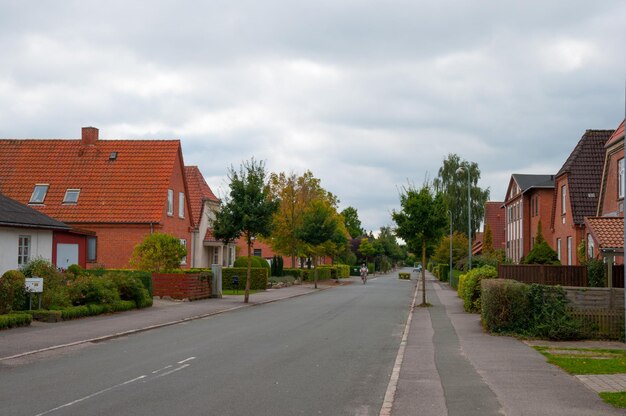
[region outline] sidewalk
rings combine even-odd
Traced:
[[[626,414],[624,410],[605,404],[591,387],[584,384],[585,380],[568,374],[559,368],[547,363],[544,357],[527,344],[512,337],[492,336],[485,333],[481,327],[479,315],[465,313],[456,292],[427,273],[427,299],[433,306],[426,308],[415,307],[413,314],[391,414],[395,416],[413,415],[432,416],[451,415],[505,415],[509,416],[536,415],[590,416],[597,415],[609,416]]]
[[[248,304],[243,303],[243,296],[227,296],[190,302],[155,299],[153,306],[149,308],[54,323],[32,322],[31,326],[0,331],[0,362],[66,347],[118,337],[151,329],[218,314],[237,309],[274,302],[283,299],[300,296],[337,286],[333,281],[328,282],[318,282],[318,289],[315,289],[312,283],[268,290],[250,295]],[[341,284],[345,284],[353,279],[342,279]]]

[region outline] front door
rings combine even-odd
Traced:
[[[67,269],[70,265],[75,264],[79,264],[79,259],[78,252],[79,248],[78,244],[57,244],[57,249],[56,264],[57,268]]]

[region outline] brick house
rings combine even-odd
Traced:
[[[484,232],[486,229],[487,224],[491,230],[492,234],[493,248],[496,250],[506,248],[506,242],[505,211],[503,202],[489,201],[485,203],[484,213]]]
[[[180,141],[176,140],[100,140],[97,127],[84,127],[80,139],[0,140],[0,192],[72,227],[96,233],[87,246],[87,268],[99,264],[109,268],[127,268],[134,247],[148,235],[156,231],[172,234],[188,247],[188,259],[193,256],[190,240],[193,226]],[[186,258],[181,267],[189,267]]]
[[[623,264],[624,222],[624,184],[623,180],[624,172],[624,120],[613,133],[604,146],[606,151],[603,170],[599,199],[596,212],[594,217],[585,218],[587,250],[587,256],[591,258],[606,258],[608,263]]]
[[[61,236],[70,235],[70,230],[69,226],[19,202],[0,194],[0,275],[9,270],[16,270],[33,258],[40,257],[48,260],[56,265],[56,251],[63,251],[63,247],[59,250],[55,250],[57,244],[64,244],[55,240],[55,235],[59,232]],[[85,246],[83,237],[83,247]]]
[[[554,196],[552,205],[551,228],[553,233],[552,246],[557,252],[562,264],[567,265],[576,265],[580,263],[576,253],[578,245],[586,238],[585,218],[596,214],[601,187],[602,175],[605,156],[605,145],[613,132],[612,130],[587,130],[555,177]]]
[[[536,238],[538,223],[542,219],[542,233],[546,241],[551,241],[551,234],[548,226],[551,210],[555,175],[521,174],[513,174],[510,180],[505,200],[502,206],[504,208],[505,248],[506,257],[515,263],[519,263],[531,250]]]
[[[232,266],[235,258],[235,244],[224,245],[222,242],[215,239],[211,228],[215,217],[215,213],[220,207],[220,201],[215,195],[205,180],[202,174],[197,166],[185,166],[185,174],[187,182],[191,207],[190,214],[194,224],[191,241],[193,256],[191,262],[191,267],[196,268],[205,268],[209,267],[213,264],[218,264],[224,266]]]

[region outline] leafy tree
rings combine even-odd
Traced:
[[[147,236],[142,242],[135,246],[130,262],[133,267],[143,270],[159,273],[171,271],[180,268],[181,261],[187,254],[187,250],[182,245],[179,239],[171,235],[164,233],[154,233]]]
[[[358,249],[359,253],[365,257],[365,262],[369,263],[370,258],[376,254],[377,250],[376,246],[372,243],[370,243],[370,239],[368,237],[364,237],[361,241]]]
[[[401,211],[392,211],[392,217],[396,224],[396,235],[406,241],[412,251],[417,252],[421,247],[422,259],[422,264],[426,265],[426,250],[428,244],[435,244],[444,234],[448,225],[447,210],[442,193],[434,193],[426,183],[420,190],[411,187],[405,188],[400,196]],[[425,285],[425,272],[422,268],[422,306],[426,306]]]
[[[308,209],[304,212],[301,226],[296,230],[296,234],[299,239],[306,244],[307,252],[313,259],[313,264],[317,267],[317,261],[319,256],[331,253],[338,244],[347,244],[347,237],[343,232],[345,228],[342,229],[340,217],[327,200],[317,199],[312,201]],[[315,288],[317,288],[318,268],[316,267],[314,271]]]
[[[277,201],[270,199],[270,191],[265,179],[266,173],[264,162],[256,162],[253,157],[250,161],[244,161],[237,172],[232,165],[229,170],[230,188],[229,198],[216,213],[216,218],[214,222],[214,233],[215,237],[225,242],[233,240],[243,235],[247,246],[248,265],[247,270],[246,284],[244,294],[244,302],[248,304],[251,279],[251,248],[255,237],[269,236],[272,228],[272,217],[277,208]]]
[[[356,238],[361,236],[365,234],[365,231],[362,227],[362,225],[358,215],[357,209],[350,206],[346,208],[340,212],[344,219],[345,226],[349,233],[352,238]]]
[[[483,254],[487,255],[491,254],[494,250],[493,243],[493,234],[491,228],[489,224],[485,224],[485,230],[483,242],[483,246],[482,250]]]
[[[454,232],[452,236],[452,258],[453,266],[458,267],[457,265],[464,259],[467,258],[467,252],[468,240],[464,233]],[[450,250],[450,235],[446,235],[441,239],[440,243],[436,248],[431,258],[437,263],[444,264],[449,264]]]
[[[467,210],[468,204],[468,185],[467,170],[469,170],[470,180],[471,212],[471,234],[474,235],[478,228],[484,217],[484,207],[490,193],[489,189],[484,190],[477,185],[481,173],[478,165],[474,162],[470,162],[463,160],[456,154],[449,154],[447,158],[438,172],[438,177],[433,180],[434,192],[441,192],[444,196],[445,202],[448,208],[452,213],[452,226],[453,230],[458,232],[467,233],[468,227],[468,214]],[[460,174],[456,171],[461,167],[466,170]]]
[[[291,268],[296,267],[296,258],[303,255],[305,248],[302,242],[296,237],[296,230],[301,226],[304,213],[311,202],[316,199],[325,199],[331,206],[336,207],[338,200],[334,195],[321,187],[320,179],[314,177],[312,171],[307,171],[299,177],[294,173],[287,175],[283,173],[270,175],[269,188],[272,200],[277,201],[278,207],[272,218],[273,232],[268,242],[275,252],[291,257]]]

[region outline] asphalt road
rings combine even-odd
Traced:
[[[216,316],[78,348],[28,362],[0,367],[0,415],[349,415],[378,415],[396,356],[413,292],[413,284],[391,276],[368,281],[367,285],[355,284],[266,305],[243,309]]]

